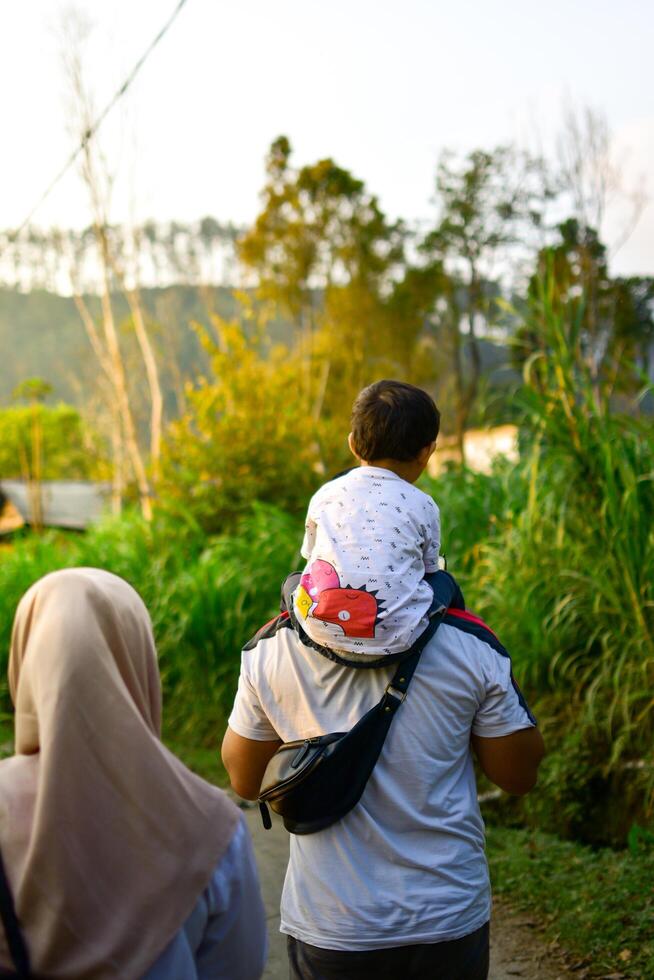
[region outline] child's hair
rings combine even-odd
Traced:
[[[363,389],[356,398],[352,410],[351,425],[354,448],[357,456],[367,462],[384,459],[404,461],[415,459],[423,448],[436,440],[440,425],[440,414],[431,396],[423,390],[410,384],[392,380],[380,380]]]

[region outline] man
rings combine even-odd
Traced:
[[[406,700],[397,715],[360,803],[338,823],[316,834],[291,838],[290,860],[282,898],[280,930],[288,935],[291,980],[346,978],[442,978],[446,980],[483,980],[487,976],[490,893],[470,745],[488,779],[510,794],[522,795],[532,789],[544,750],[541,736],[511,677],[510,661],[498,640],[482,622],[464,611],[452,609],[423,653]],[[266,764],[282,742],[348,729],[380,698],[394,668],[359,670],[337,665],[301,643],[286,619],[279,617],[244,654],[239,689],[221,752],[235,792],[247,799],[257,799]]]
[[[359,803],[338,822],[314,834],[291,837],[290,859],[282,898],[280,930],[287,935],[291,980],[433,980],[483,980],[487,977],[490,892],[471,748],[486,775],[505,791],[520,795],[532,789],[543,752],[542,738],[512,676],[509,656],[489,627],[454,601],[432,639],[428,642]],[[244,650],[238,691],[223,744],[223,759],[235,791],[246,799],[257,799],[265,767],[280,744],[350,729],[381,697],[396,670],[396,663],[376,665],[348,662],[344,652],[322,646],[302,630],[291,603],[288,611],[260,630]],[[411,486],[425,465],[438,431],[439,413],[426,393],[400,382],[382,381],[363,390],[354,405],[350,443],[365,468],[328,484],[328,504],[340,510],[334,519],[322,509],[319,516],[342,536],[349,566],[346,577],[363,574],[383,553],[384,478],[398,497],[393,514],[408,508],[408,494],[421,494]],[[398,518],[392,518],[389,548],[398,549],[393,568],[412,556],[412,541]],[[304,551],[315,565],[331,569],[341,553],[316,533],[322,552]],[[425,570],[420,561],[406,561],[400,576],[405,587],[415,565],[418,590]],[[359,579],[340,590],[330,579],[316,601],[361,587]],[[424,607],[406,609],[419,621],[431,603],[431,589],[425,585]],[[408,526],[427,536],[429,519],[408,521]],[[345,607],[340,617],[329,618],[347,634],[349,616]],[[376,569],[365,586],[367,597],[380,588]],[[352,494],[350,484],[364,481],[366,493]],[[358,546],[365,547],[367,561],[352,559]],[[411,591],[408,606],[418,601]],[[387,595],[386,612],[393,607]]]

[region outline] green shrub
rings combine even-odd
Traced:
[[[40,442],[39,461],[42,468],[41,478],[45,480],[66,479],[107,479],[109,472],[106,449],[97,434],[87,426],[76,408],[65,404],[47,406],[38,404],[33,406],[18,405],[0,408],[0,478],[24,478],[32,471],[35,450],[34,441]]]
[[[5,711],[8,707],[5,679],[11,626],[17,602],[30,585],[43,575],[58,568],[76,566],[99,566],[123,577],[139,591],[151,615],[160,658],[164,690],[166,727],[180,737],[191,737],[199,743],[209,737],[216,743],[216,728],[223,723],[234,693],[242,646],[256,628],[276,613],[281,581],[297,560],[302,525],[273,507],[255,504],[232,536],[206,537],[190,519],[185,523],[164,513],[149,525],[135,514],[108,520],[88,532],[86,536],[58,534],[27,537],[0,551],[0,671]]]
[[[250,510],[254,499],[299,515],[322,479],[320,473],[325,466],[318,438],[318,427],[311,411],[303,407],[298,391],[303,362],[284,347],[273,347],[264,357],[259,350],[256,338],[248,338],[238,324],[220,322],[222,344],[214,343],[205,331],[199,334],[210,359],[212,374],[187,391],[187,413],[170,426],[164,444],[163,469],[166,495],[181,502],[210,534],[233,528],[239,517]]]
[[[548,356],[533,359],[520,397],[523,411],[522,457],[518,467],[503,466],[490,476],[448,473],[435,485],[435,496],[442,508],[445,550],[450,552],[450,569],[461,576],[468,604],[496,630],[513,656],[514,670],[541,723],[549,747],[538,789],[519,806],[523,815],[540,826],[594,842],[622,842],[632,820],[650,822],[654,814],[654,436],[651,424],[612,411],[608,396],[593,383],[578,338],[578,308],[554,312],[545,285],[535,312]]]

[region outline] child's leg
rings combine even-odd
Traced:
[[[451,588],[453,579],[449,572],[442,570],[432,573],[427,573],[424,578],[427,583],[432,589],[434,596],[427,615],[431,617],[443,611],[444,607],[448,607],[452,606],[456,608],[465,609],[465,603],[462,594],[457,584],[453,598]]]

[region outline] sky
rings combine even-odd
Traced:
[[[272,140],[282,132],[290,138],[297,165],[329,156],[364,180],[390,216],[423,223],[434,217],[434,173],[439,155],[446,147],[460,153],[509,141],[553,154],[565,106],[591,106],[605,114],[612,132],[612,154],[627,190],[644,189],[649,201],[634,232],[611,258],[614,274],[654,274],[654,4],[646,0],[480,0],[189,0],[101,131],[102,150],[116,175],[113,219],[191,221],[210,213],[220,221],[247,224],[257,214],[265,153]],[[23,221],[74,147],[59,38],[63,4],[55,0],[0,0],[0,130],[3,139],[0,227],[15,227]],[[74,5],[94,23],[86,75],[101,109],[176,6],[176,0],[80,0]],[[58,185],[33,218],[38,225],[85,226],[89,220],[88,204],[75,168]],[[620,240],[626,220],[625,201],[616,197],[602,234],[610,245]]]

